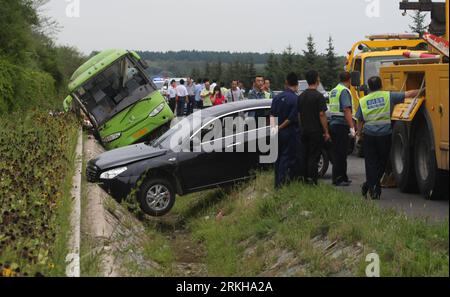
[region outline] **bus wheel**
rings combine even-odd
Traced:
[[[405,122],[397,121],[394,126],[392,138],[391,159],[392,169],[399,188],[402,192],[410,193],[417,192],[416,180],[415,176],[413,155],[409,143],[408,131],[407,126]]]
[[[437,167],[435,152],[431,136],[427,129],[425,125],[421,125],[418,130],[416,135],[415,144],[415,168],[417,180],[417,183],[420,193],[425,196],[426,199],[430,199],[437,198],[440,194],[436,188],[437,184],[437,180],[439,173]]]

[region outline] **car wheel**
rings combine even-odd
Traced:
[[[409,144],[409,139],[407,126],[405,122],[399,122],[401,121],[395,123],[393,131],[392,139],[391,158],[392,170],[396,180],[399,189],[403,192],[410,193],[417,192],[416,180],[415,176],[414,167],[414,163],[412,151]]]
[[[148,215],[156,217],[163,216],[169,212],[172,208],[175,202],[176,195],[173,187],[170,182],[166,180],[157,178],[151,178],[143,182],[140,190],[138,194],[138,198],[140,205],[141,209]]]
[[[329,167],[330,159],[327,151],[326,150],[322,150],[318,165],[318,174],[319,178],[320,178],[324,177],[327,172]]]

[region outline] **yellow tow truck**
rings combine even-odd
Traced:
[[[404,192],[414,192],[418,190],[428,199],[448,197],[449,147],[449,9],[449,0],[442,2],[426,0],[422,0],[418,2],[402,1],[399,8],[404,11],[411,10],[430,11],[432,22],[429,29],[429,33],[424,34],[423,39],[428,45],[428,53],[411,58],[395,61],[390,65],[381,66],[380,71],[384,89],[390,91],[403,91],[415,89],[420,89],[424,92],[418,97],[409,99],[403,104],[395,106],[392,120],[394,121],[391,157],[392,168],[398,187]]]

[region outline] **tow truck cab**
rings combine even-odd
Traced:
[[[359,106],[359,99],[365,96],[368,92],[368,79],[373,76],[378,76],[381,66],[392,64],[393,61],[405,59],[403,55],[404,51],[410,51],[416,53],[424,53],[427,45],[423,40],[419,39],[419,34],[384,34],[367,36],[367,40],[356,42],[348,53],[346,65],[346,71],[352,73],[352,85],[351,89],[353,100],[353,110],[355,114]]]

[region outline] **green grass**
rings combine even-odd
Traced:
[[[208,274],[214,276],[238,276],[277,275],[292,266],[301,267],[293,275],[327,276],[340,275],[365,276],[366,258],[369,253],[375,252],[380,256],[382,276],[449,276],[449,233],[448,222],[430,222],[420,219],[411,219],[390,210],[381,209],[373,203],[326,185],[315,187],[295,183],[277,192],[272,189],[273,177],[272,173],[261,173],[254,181],[230,191],[209,191],[178,198],[172,215],[177,217],[191,234],[194,242],[200,242],[206,251],[204,260],[208,268]],[[326,244],[335,243],[344,254],[331,257],[324,248],[316,244],[314,240]],[[284,263],[279,271],[270,268],[277,262],[280,254],[291,252],[289,265]],[[216,217],[220,210],[224,213],[224,217],[218,221]],[[158,230],[149,226],[153,233]],[[336,251],[331,245],[330,251]]]
[[[65,267],[65,255],[67,251],[67,239],[70,228],[68,219],[71,207],[70,191],[74,168],[73,166],[75,145],[77,140],[77,123],[71,115],[51,116],[44,110],[31,110],[24,113],[5,114],[0,121],[0,263],[5,264],[0,269],[0,273],[6,271],[8,275],[16,276],[49,275],[64,275]]]
[[[69,164],[66,176],[63,184],[62,197],[58,202],[55,225],[57,226],[55,242],[52,249],[51,262],[52,263],[49,267],[48,275],[56,277],[65,275],[66,265],[67,267],[66,257],[68,253],[68,242],[71,230],[71,224],[70,220],[73,203],[73,199],[71,192],[73,185],[73,175],[75,174],[76,148],[78,139],[77,134],[69,138],[70,141],[71,153],[68,158]]]

